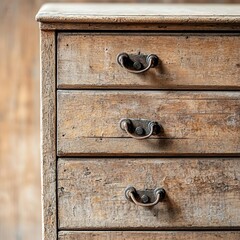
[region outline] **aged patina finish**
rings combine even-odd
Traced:
[[[240,10],[240,6],[220,5],[144,5],[48,4],[43,7],[37,16],[41,30],[42,84],[42,167],[44,240],[136,240],[216,240],[220,239],[239,240],[240,236],[240,158]]]

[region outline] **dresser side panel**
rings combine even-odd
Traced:
[[[48,240],[52,240],[57,239],[57,218],[56,211],[57,213],[56,200],[56,100],[55,93],[56,95],[55,72],[55,31],[41,31],[41,144],[42,188],[43,226],[43,239]]]

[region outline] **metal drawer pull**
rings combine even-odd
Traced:
[[[147,55],[142,55],[138,54],[134,55],[130,55],[126,53],[120,53],[117,57],[117,61],[120,66],[124,68],[129,72],[139,74],[137,73],[141,73],[145,72],[151,68],[153,68],[157,66],[158,64],[158,58],[157,56],[153,54]]]
[[[140,140],[149,138],[150,136],[159,134],[161,131],[161,126],[156,122],[151,121],[143,119],[121,119],[120,123],[120,127],[121,129],[126,131],[128,135],[135,139],[136,139]]]
[[[165,194],[166,194],[164,189],[162,188],[157,188],[154,190],[150,190],[138,191],[133,187],[131,186],[127,188],[126,187],[125,194],[126,199],[132,202],[138,206],[147,207],[151,207],[155,205],[165,198]],[[151,200],[155,198],[156,199],[152,202],[148,202],[151,201]]]

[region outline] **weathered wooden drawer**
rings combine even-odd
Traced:
[[[193,92],[187,91],[115,91],[89,90],[75,91],[59,90],[57,96],[57,136],[58,156],[65,156],[100,155],[117,155],[121,156],[126,155],[151,156],[156,155],[160,156],[169,155],[239,155],[240,151],[240,92],[208,91],[197,91]],[[162,128],[160,133],[144,140],[137,140],[133,138],[125,131],[120,128],[120,120],[123,118],[138,119],[147,119],[153,121],[157,121]]]
[[[40,22],[41,32],[41,121],[43,217],[44,226],[43,233],[44,240],[217,240],[221,239],[240,240],[240,31],[240,6],[216,5],[177,5],[145,4],[141,5],[49,4],[42,7],[37,17]]]
[[[240,177],[239,159],[231,158],[202,159],[182,158],[174,158],[160,159],[146,158],[124,159],[118,158],[110,159],[94,158],[68,159],[59,159],[58,164],[58,208],[59,230],[80,229],[134,229],[199,228],[221,227],[226,228],[240,227],[240,187],[239,183]],[[162,188],[166,191],[166,195],[164,199],[152,208],[137,206],[133,203],[125,198],[124,191],[128,186],[132,186],[139,190]]]
[[[112,33],[100,34],[94,33],[58,33],[57,62],[57,78],[58,88],[63,89],[69,88],[73,89],[86,88],[126,88],[174,89],[235,89],[240,87],[240,48],[239,33],[231,34],[202,34],[177,34],[129,33],[116,34]],[[155,67],[143,74],[134,74],[130,73],[125,69],[118,65],[116,60],[118,55],[124,52],[130,54],[156,54],[159,58],[159,64]]]
[[[230,231],[229,232],[223,231],[204,231],[199,232],[173,231],[163,231],[159,232],[153,231],[154,232],[148,231],[139,231],[141,232],[133,231],[124,232],[118,231],[120,232],[114,231],[116,232],[108,231],[110,232],[104,231],[85,232],[79,231],[72,232],[59,232],[59,240],[117,240],[217,240],[221,239],[236,240],[240,240],[240,232],[236,232]]]

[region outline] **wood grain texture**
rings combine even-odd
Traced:
[[[239,154],[240,150],[240,93],[236,91],[230,92],[199,91],[195,92],[185,91],[170,92],[170,91],[105,91],[99,90],[75,91],[59,90],[57,95],[58,97],[57,129],[58,135],[58,156],[97,155],[134,155],[141,156],[146,155],[150,156],[155,155],[204,155]],[[158,136],[143,140],[137,140],[129,137],[125,131],[120,128],[119,123],[122,118],[126,118],[147,119],[152,121],[156,121],[162,125],[164,131]]]
[[[59,234],[59,240],[187,240],[218,240],[222,239],[235,240],[239,240],[240,236],[240,232],[225,232],[221,231],[203,232],[153,232],[144,231],[138,232],[137,231],[133,232],[132,231],[128,232],[123,232],[119,231],[109,232],[104,231],[100,232],[95,231],[93,232],[70,232],[68,231],[64,232],[60,231]]]
[[[239,19],[239,5],[230,6],[232,5],[221,4],[215,5],[218,3],[234,3],[239,3],[239,0],[218,0],[214,1],[215,4],[210,4],[207,0],[193,1],[184,0],[185,3],[195,3],[182,5],[167,4],[165,3],[180,3],[184,1],[182,0],[173,1],[167,0],[160,2],[165,4],[159,4],[159,1],[155,0],[145,2],[158,3],[149,5],[143,4],[128,4],[136,1],[130,1],[126,0],[117,5],[117,0],[114,5],[106,4],[48,4],[43,6],[40,10],[37,16],[37,20],[43,22],[40,24],[42,29],[70,30],[92,30],[96,29],[107,30],[155,30],[159,31],[176,30],[231,30],[240,30]],[[208,3],[207,5],[196,5],[196,3]]]
[[[234,6],[221,4],[217,5],[195,5],[197,4],[186,5],[148,4],[99,4],[93,3],[91,4],[47,4],[42,7],[36,17],[37,20],[43,22],[81,22],[94,23],[98,22],[102,23],[105,22],[110,23],[114,22],[135,23],[159,23],[163,22],[168,23],[182,23],[186,24],[194,22],[195,23],[239,23],[240,21],[239,16],[240,6]]]
[[[122,23],[114,23],[110,24],[106,23],[66,23],[62,22],[60,23],[56,22],[52,23],[40,22],[40,29],[47,30],[61,30],[61,31],[65,30],[69,31],[70,30],[77,31],[82,30],[80,31],[98,30],[119,31],[117,32],[126,31],[156,31],[160,32],[175,31],[210,31],[215,32],[220,31],[233,32],[237,32],[240,28],[240,24],[232,24],[234,23],[229,24],[225,23],[226,24],[207,24],[201,23],[181,24],[177,24],[155,23],[130,23],[126,24]]]
[[[55,98],[56,91],[55,68],[55,32],[47,31],[41,31],[41,150],[42,172],[42,180],[43,224],[43,239],[50,240],[57,239],[57,224],[56,187],[56,96]]]
[[[176,159],[153,159],[149,158],[143,159],[84,159],[80,158],[78,159],[60,159],[58,162],[58,205],[59,227],[61,230],[68,229],[117,229],[121,228],[132,229],[150,229],[173,228],[216,227],[239,227],[240,219],[240,171],[238,158],[224,159],[220,158],[216,159],[186,159],[180,158]],[[167,195],[166,199],[152,208],[139,207],[125,199],[124,191],[129,185],[134,186],[137,190],[152,189],[159,187],[164,187]]]
[[[41,4],[47,2],[47,0],[0,0],[0,48],[1,52],[0,59],[0,81],[1,85],[0,92],[0,177],[0,238],[6,240],[14,240],[18,239],[29,240],[41,240],[40,179],[39,127],[39,43],[38,24],[34,21],[34,17]],[[239,2],[239,0],[218,0],[218,2]],[[79,0],[64,0],[64,2],[79,2]],[[199,2],[206,2],[209,0],[199,0]],[[175,0],[178,2],[184,2],[184,0]],[[168,2],[173,2],[174,0],[168,0]],[[53,0],[60,2],[61,0]]]
[[[63,89],[72,88],[76,89],[85,88],[121,88],[180,89],[182,88],[187,89],[233,89],[240,88],[240,34],[156,34],[150,33],[146,34],[132,33],[116,34],[110,33],[106,34],[88,33],[83,34],[63,33],[58,34],[58,80],[58,88]],[[136,74],[130,73],[119,65],[116,60],[118,55],[124,52],[131,54],[156,54],[160,60],[158,66],[143,74]]]

